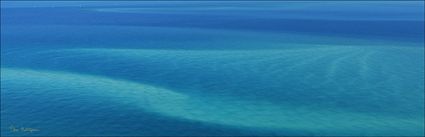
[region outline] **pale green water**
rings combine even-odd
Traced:
[[[355,136],[416,136],[424,134],[424,70],[423,17],[423,2],[240,2],[125,2],[117,4],[112,2],[89,2],[82,5],[64,2],[37,4],[33,7],[26,5],[2,2],[1,39],[1,135],[54,135],[77,135],[196,136],[286,136],[290,135]],[[39,129],[32,133],[11,131],[10,127],[26,127]]]

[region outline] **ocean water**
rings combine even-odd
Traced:
[[[362,1],[295,2],[283,1],[266,2],[252,1],[183,1],[85,2],[21,2],[1,1],[1,136],[73,136],[78,135],[101,136],[300,136],[420,136],[424,133],[424,1],[384,1],[380,2]]]

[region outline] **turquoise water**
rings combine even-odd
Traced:
[[[175,136],[179,135],[196,136],[208,135],[261,136],[319,135],[330,136],[350,135],[355,136],[418,136],[424,134],[424,2],[419,2],[2,2],[1,15],[1,136],[16,135],[98,135]],[[33,133],[20,128],[34,129]]]

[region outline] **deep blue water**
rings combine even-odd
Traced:
[[[372,2],[368,1],[322,2],[206,2],[197,1],[183,2],[19,2],[1,2],[1,135],[96,135],[100,136],[111,135],[166,136],[187,135],[191,136],[212,135],[258,136],[313,135],[338,136],[344,135],[417,136],[424,134],[424,2]],[[37,131],[29,132],[20,128],[31,128]]]

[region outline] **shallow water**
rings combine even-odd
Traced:
[[[330,136],[347,135],[424,135],[424,34],[422,2],[201,2],[41,2],[34,5],[23,2],[2,2],[1,41],[1,135],[142,135],[146,136],[173,135],[322,135]],[[11,127],[19,128],[23,127],[38,129],[34,132],[12,131]]]

